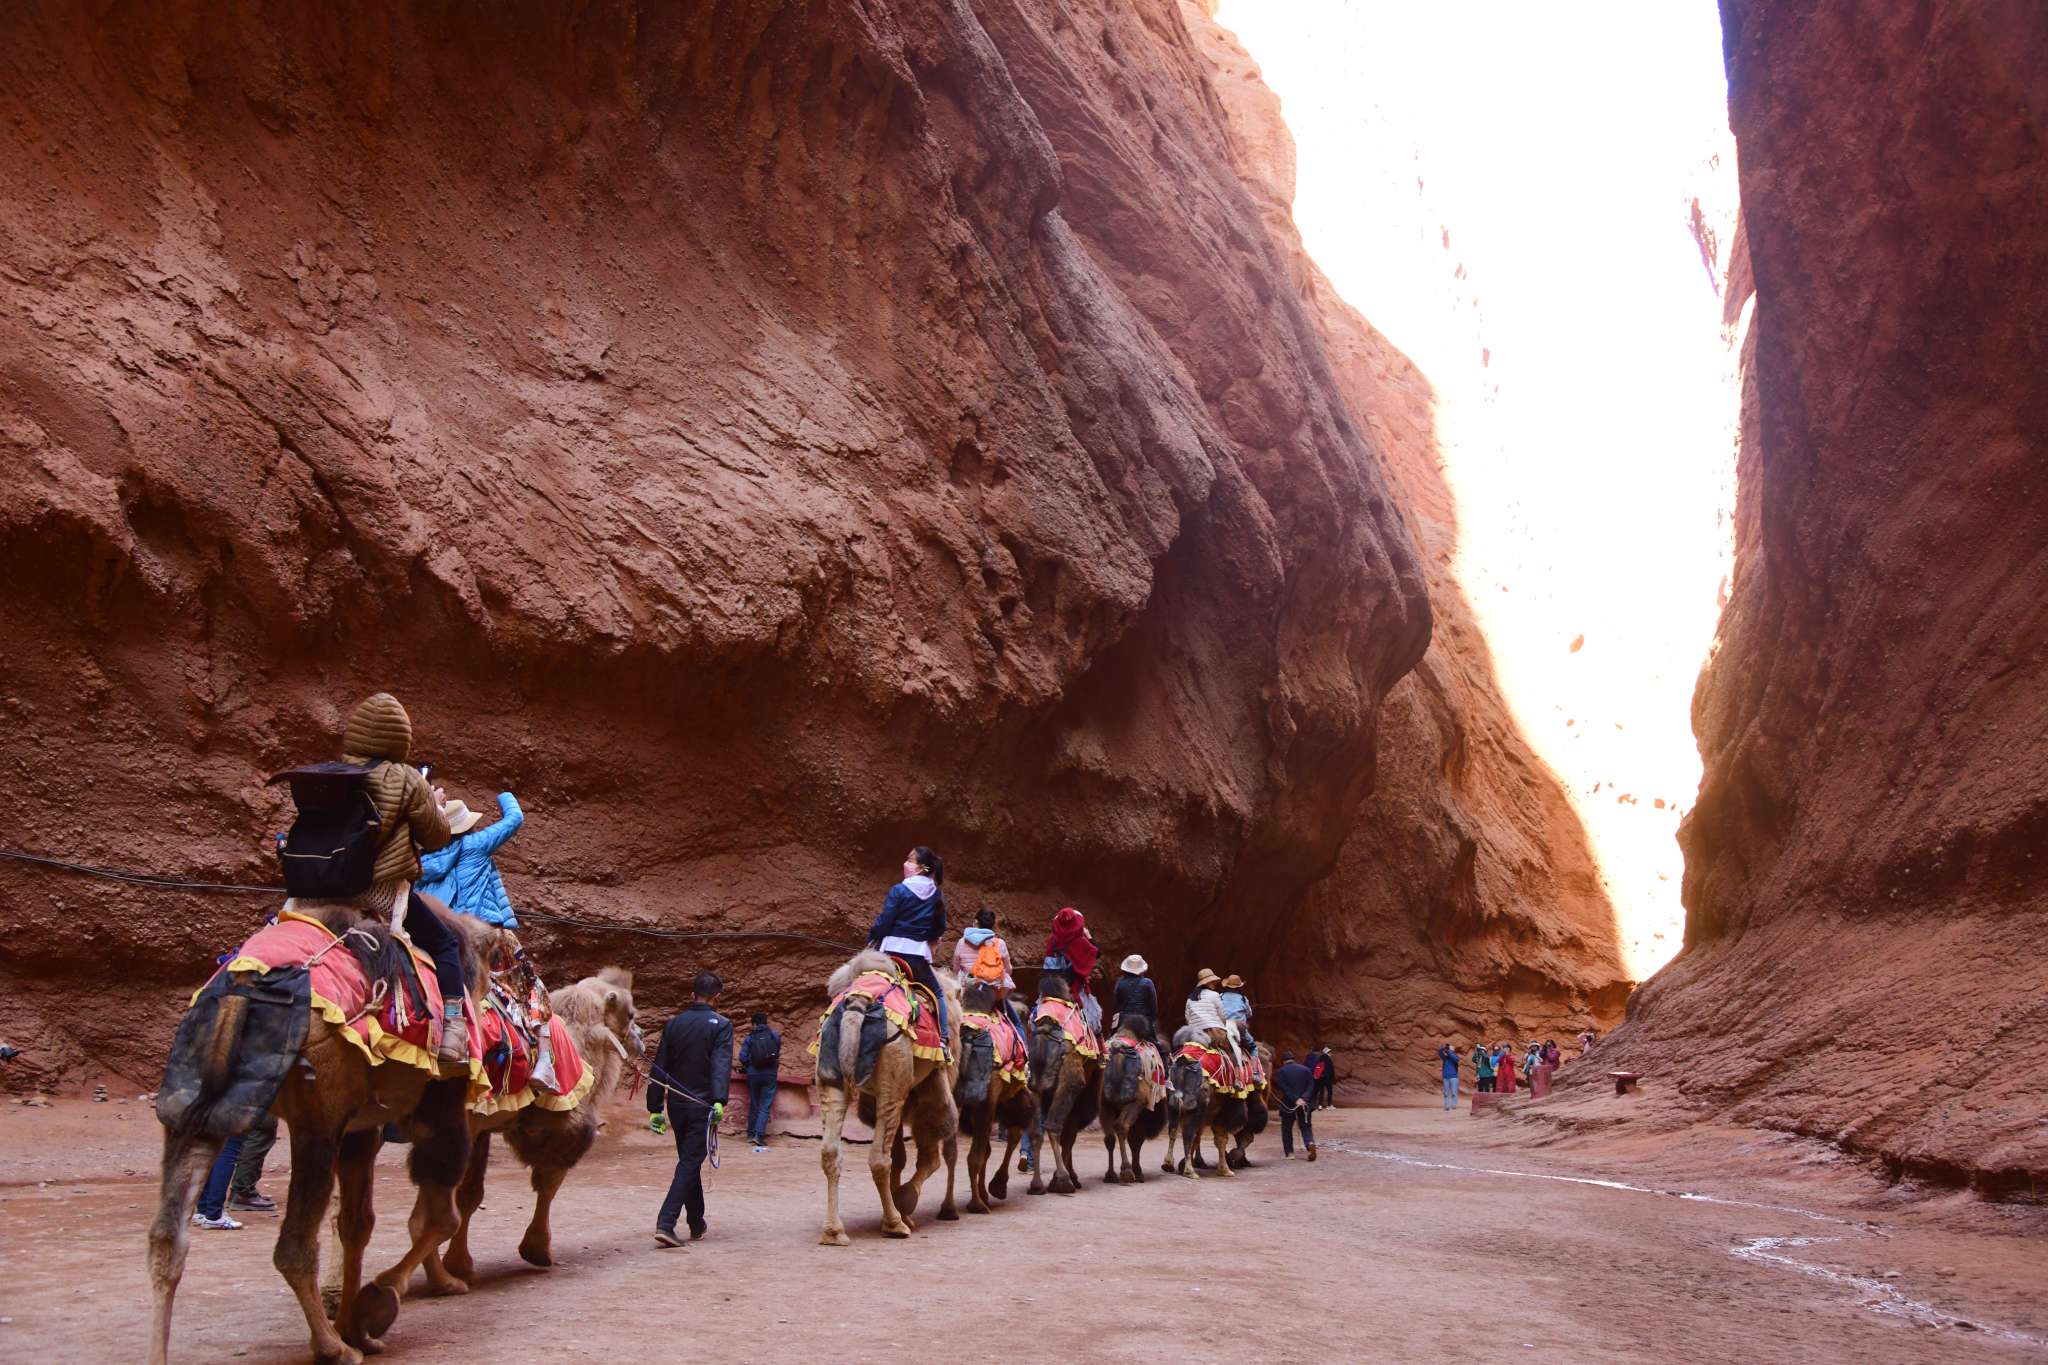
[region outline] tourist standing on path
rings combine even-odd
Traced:
[[[1337,1078],[1333,1055],[1326,1044],[1318,1043],[1316,1053],[1316,1060],[1312,1065],[1317,1081],[1316,1108],[1334,1108],[1334,1086]]]
[[[279,1121],[274,1113],[266,1111],[249,1131],[242,1136],[239,1157],[235,1164],[230,1184],[228,1208],[260,1212],[274,1212],[278,1209],[275,1200],[261,1192],[258,1187],[268,1155],[276,1140]]]
[[[690,1239],[702,1238],[707,1230],[701,1169],[708,1150],[709,1126],[721,1120],[729,1094],[733,1055],[732,1024],[712,1007],[723,986],[716,974],[702,970],[695,979],[692,1004],[666,1024],[653,1064],[646,1100],[655,1132],[672,1126],[679,1156],[671,1183],[658,1212],[654,1236],[658,1244],[671,1247],[684,1245],[674,1229],[678,1212],[687,1212]]]
[[[1458,1103],[1460,1054],[1452,1043],[1446,1042],[1436,1050],[1441,1064],[1442,1084],[1445,1111],[1455,1110]]]
[[[919,845],[911,850],[903,862],[903,879],[887,892],[883,908],[868,932],[867,945],[904,962],[914,981],[928,989],[934,1002],[940,1039],[947,1037],[946,1003],[933,967],[933,949],[946,930],[946,907],[941,887],[944,875],[943,860],[929,847]]]
[[[224,1207],[233,1173],[244,1144],[245,1134],[238,1134],[227,1139],[217,1155],[201,1193],[192,1220],[196,1226],[212,1230],[240,1230],[244,1225],[226,1213]]]
[[[1283,1051],[1272,1082],[1281,1102],[1283,1158],[1293,1159],[1293,1136],[1295,1128],[1299,1126],[1307,1160],[1316,1161],[1317,1151],[1312,1129],[1311,1116],[1315,1079],[1310,1067],[1296,1060],[1292,1051]]]
[[[752,1028],[741,1048],[740,1058],[749,1090],[749,1102],[747,1136],[755,1153],[765,1152],[767,1130],[779,1081],[780,1035],[772,1029],[766,1013],[756,1012],[752,1017]]]
[[[1496,1088],[1499,1093],[1512,1094],[1517,1090],[1515,1057],[1511,1045],[1502,1041],[1494,1046],[1493,1056],[1496,1072]]]
[[[1480,1093],[1492,1093],[1495,1088],[1495,1077],[1496,1069],[1492,1055],[1485,1043],[1476,1043],[1471,1054],[1475,1066],[1476,1078],[1476,1090]]]

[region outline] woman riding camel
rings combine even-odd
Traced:
[[[1045,972],[1062,976],[1075,1000],[1081,1007],[1088,1028],[1100,1033],[1102,1021],[1101,1008],[1087,985],[1099,955],[1099,948],[1087,930],[1084,915],[1073,907],[1063,907],[1054,917],[1043,968]]]
[[[1029,1031],[1013,999],[1014,985],[1008,945],[996,932],[998,918],[995,910],[983,908],[977,911],[975,925],[965,930],[955,949],[952,962],[953,969],[964,984],[971,979],[985,981],[994,988],[996,1000],[1017,1031],[1020,1038],[1029,1038]]]
[[[1216,1049],[1229,1051],[1235,1061],[1241,1064],[1242,1057],[1223,1011],[1221,999],[1217,990],[1220,980],[1212,970],[1203,967],[1199,973],[1194,987],[1185,1006],[1185,1023],[1190,1028],[1206,1034],[1211,1046]]]
[[[942,858],[927,846],[917,846],[905,857],[902,880],[887,892],[883,908],[867,935],[867,944],[902,961],[915,981],[927,988],[935,1001],[940,1038],[946,1037],[945,1000],[933,967],[932,951],[946,929]]]
[[[467,1028],[461,1012],[465,986],[460,945],[456,933],[422,902],[414,886],[422,872],[419,850],[441,850],[453,837],[441,809],[443,794],[430,786],[422,771],[408,763],[413,731],[406,709],[389,693],[380,692],[363,701],[346,722],[342,744],[344,761],[359,766],[375,765],[362,781],[379,818],[380,840],[370,890],[355,901],[401,925],[412,942],[432,958],[444,1005],[444,1018],[435,1060],[453,1065],[468,1058]]]

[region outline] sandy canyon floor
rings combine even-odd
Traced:
[[[938,1224],[929,1190],[915,1238],[885,1243],[864,1171],[847,1188],[852,1249],[816,1246],[822,1192],[815,1141],[786,1137],[763,1156],[730,1139],[710,1180],[710,1237],[684,1250],[658,1250],[647,1235],[673,1150],[622,1112],[557,1203],[557,1267],[536,1272],[513,1253],[532,1199],[521,1173],[502,1158],[477,1226],[478,1281],[465,1299],[410,1299],[389,1340],[392,1359],[573,1361],[645,1358],[691,1338],[720,1360],[900,1360],[908,1321],[946,1356],[981,1353],[955,1336],[964,1320],[992,1323],[990,1349],[1053,1359],[1719,1360],[1993,1361],[2048,1356],[2048,1213],[1887,1187],[1814,1146],[1739,1130],[1697,1130],[1653,1141],[1587,1138],[1550,1146],[1526,1125],[1414,1105],[1325,1112],[1318,1163],[1282,1162],[1275,1132],[1256,1144],[1257,1168],[1231,1180],[1155,1177],[1142,1187],[1102,1187],[1100,1142],[1084,1137],[1089,1186],[1075,1198],[1011,1196],[992,1216]],[[0,1359],[110,1361],[142,1356],[150,1312],[142,1239],[154,1202],[158,1127],[146,1103],[0,1107]],[[248,1215],[244,1232],[196,1233],[173,1337],[175,1359],[293,1362],[308,1358],[302,1320],[269,1262],[276,1216]],[[386,1150],[372,1268],[396,1258],[410,1196],[396,1152]],[[283,1193],[286,1149],[281,1143],[265,1186]]]

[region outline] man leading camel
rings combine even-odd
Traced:
[[[674,1175],[659,1210],[654,1235],[658,1244],[669,1248],[684,1245],[674,1229],[678,1212],[686,1212],[691,1241],[703,1237],[707,1229],[701,1169],[707,1153],[710,1126],[721,1120],[729,1093],[733,1054],[732,1026],[712,1005],[723,989],[719,976],[703,970],[695,978],[692,1004],[666,1024],[653,1064],[646,1100],[656,1132],[671,1125],[679,1154]]]

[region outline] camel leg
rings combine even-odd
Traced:
[[[1046,1108],[1042,1102],[1034,1115],[1032,1127],[1032,1144],[1031,1181],[1026,1193],[1033,1196],[1045,1194],[1044,1170],[1048,1153],[1046,1133]]]
[[[552,1265],[551,1254],[551,1233],[549,1218],[552,1202],[568,1173],[568,1167],[536,1168],[532,1173],[532,1184],[536,1194],[536,1206],[529,1226],[518,1248],[521,1258],[531,1265],[544,1268]]]
[[[908,1222],[921,1196],[921,1189],[944,1160],[949,1174],[947,1195],[937,1215],[940,1221],[957,1221],[958,1215],[953,1203],[952,1172],[956,1157],[957,1109],[943,1076],[935,1074],[908,1099],[905,1108],[905,1123],[916,1143],[917,1162],[909,1181],[893,1190],[897,1208]],[[900,1174],[905,1162],[901,1133],[894,1151],[893,1172]]]
[[[333,1193],[343,1140],[337,1133],[315,1129],[311,1118],[290,1123],[291,1174],[285,1210],[273,1256],[273,1263],[298,1300],[310,1330],[314,1359],[324,1365],[361,1365],[362,1355],[328,1320],[319,1290],[319,1239]],[[345,1279],[343,1309],[348,1308]]]
[[[1120,1183],[1144,1184],[1142,1149],[1145,1138],[1140,1125],[1148,1111],[1141,1110],[1126,1133],[1125,1139],[1128,1150],[1128,1157]]]
[[[1118,1140],[1115,1122],[1106,1111],[1102,1119],[1102,1133],[1107,1156],[1107,1167],[1104,1179],[1105,1184],[1117,1184]]]
[[[968,1212],[978,1214],[991,1213],[987,1183],[987,1164],[992,1149],[991,1132],[996,1101],[993,1095],[965,1119],[971,1134],[970,1147],[967,1160],[970,1188]]]
[[[891,1161],[903,1116],[910,1068],[905,1057],[885,1051],[876,1068],[875,1083],[877,1113],[873,1140],[869,1152],[870,1174],[877,1188],[882,1208],[884,1236],[907,1239],[915,1226],[898,1211],[894,1199],[894,1184]]]
[[[486,1132],[476,1135],[462,1182],[456,1193],[459,1226],[445,1251],[430,1255],[425,1264],[427,1275],[436,1293],[462,1293],[474,1278],[474,1261],[469,1245],[469,1237],[473,1215],[483,1201],[492,1135]],[[451,1280],[460,1281],[464,1289],[456,1290],[444,1287]]]
[[[841,1086],[821,1082],[818,1088],[822,1123],[821,1163],[826,1183],[826,1216],[820,1239],[822,1245],[847,1246],[850,1242],[839,1213],[839,1188],[842,1169],[842,1131],[847,1105],[847,1093]]]
[[[1063,1174],[1067,1187],[1065,1193],[1078,1193],[1081,1188],[1081,1181],[1074,1163],[1074,1146],[1078,1136],[1078,1128],[1070,1127],[1069,1121],[1063,1121],[1060,1130],[1060,1152],[1061,1170],[1055,1177],[1056,1182]],[[1063,1192],[1056,1187],[1054,1193]]]
[[[939,1145],[946,1172],[946,1192],[937,1216],[940,1221],[957,1221],[959,1216],[955,1201],[956,1168],[958,1156],[958,1119],[957,1110],[948,1094],[944,1108],[953,1109],[951,1120],[941,1132]]]
[[[1009,1176],[1022,1135],[1019,1130],[1010,1130],[1006,1136],[1004,1152],[993,1180],[987,1182],[987,1194],[998,1200],[1006,1200]]]
[[[159,1210],[148,1235],[148,1262],[154,1297],[153,1331],[150,1358],[152,1365],[163,1365],[168,1359],[168,1344],[173,1302],[187,1260],[190,1221],[202,1186],[222,1146],[222,1139],[165,1130],[161,1169]]]
[[[1066,1077],[1064,1063],[1061,1069],[1061,1080],[1056,1090],[1051,1113],[1047,1117],[1045,1125],[1049,1135],[1049,1147],[1042,1144],[1038,1150],[1040,1157],[1051,1156],[1054,1171],[1049,1187],[1051,1193],[1069,1195],[1075,1192],[1072,1164],[1072,1137],[1066,1130],[1075,1100],[1075,1087]],[[1037,1172],[1034,1168],[1034,1193],[1037,1185]]]
[[[1218,1156],[1217,1167],[1219,1174],[1227,1177],[1236,1175],[1229,1161],[1229,1153],[1226,1143],[1226,1135],[1220,1126],[1212,1126],[1211,1130]]]
[[[362,1277],[363,1256],[374,1229],[374,1164],[383,1142],[379,1130],[371,1129],[343,1135],[331,1165],[339,1174],[340,1196],[332,1224],[339,1242],[341,1290],[334,1321],[345,1341],[371,1355],[383,1351],[381,1337],[395,1319],[397,1308],[395,1296],[388,1304],[365,1304]],[[294,1180],[298,1158],[294,1148]]]
[[[466,1080],[456,1079],[431,1081],[414,1112],[414,1141],[407,1165],[418,1192],[409,1224],[410,1244],[400,1260],[377,1277],[363,1293],[362,1321],[382,1320],[386,1313],[393,1320],[413,1273],[431,1252],[453,1236],[460,1223],[455,1207],[455,1189],[462,1181],[474,1146],[469,1132],[466,1105]]]

